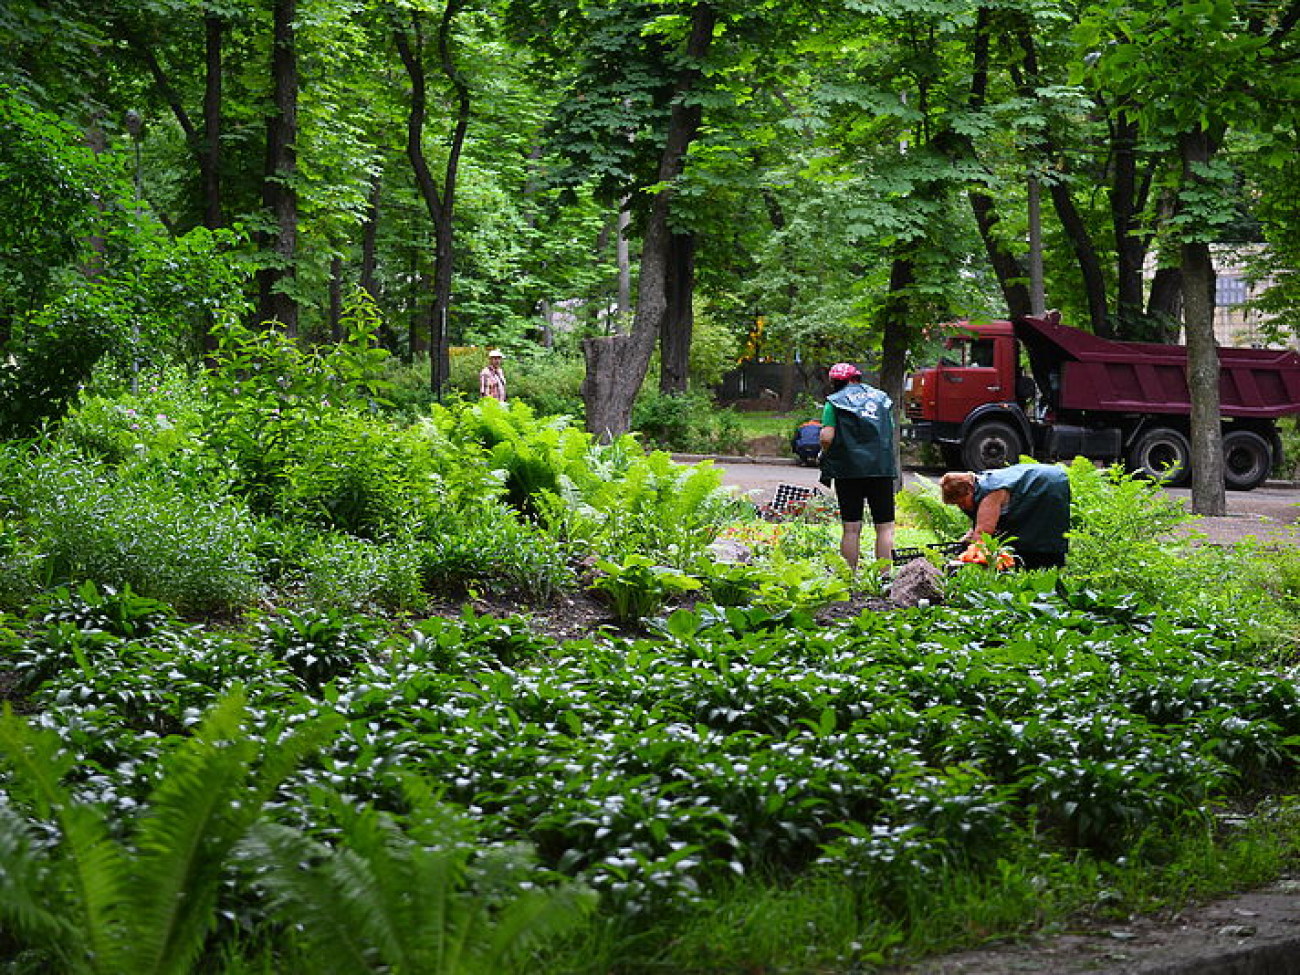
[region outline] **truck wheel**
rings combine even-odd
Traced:
[[[1260,485],[1272,471],[1272,452],[1264,438],[1254,432],[1246,430],[1235,430],[1224,434],[1222,442],[1225,486],[1231,490],[1249,491]]]
[[[981,424],[968,434],[962,445],[962,458],[968,470],[977,471],[1001,468],[1015,463],[1024,449],[1020,436],[1012,426],[998,421],[992,421]]]
[[[1190,475],[1190,445],[1186,436],[1172,428],[1159,427],[1150,430],[1142,435],[1128,455],[1128,466],[1130,471],[1170,486],[1179,486],[1188,482]]]

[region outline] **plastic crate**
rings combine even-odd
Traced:
[[[771,508],[777,515],[788,515],[802,510],[809,500],[815,497],[820,497],[822,492],[818,488],[789,484],[779,484],[776,489]]]
[[[929,558],[931,554],[938,554],[947,558],[954,557],[966,548],[966,543],[961,541],[934,543],[928,546],[897,548],[892,551],[892,563],[896,566],[902,566],[918,558]]]

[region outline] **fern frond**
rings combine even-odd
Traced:
[[[205,717],[194,736],[166,758],[161,781],[150,796],[134,835],[136,881],[130,890],[131,909],[129,941],[134,973],[188,973],[213,925],[220,880],[229,852],[258,808],[248,809],[246,784],[257,745],[241,734],[245,709],[243,695],[237,692],[220,701]]]
[[[295,829],[278,824],[259,823],[252,827],[240,846],[243,857],[256,867],[256,881],[268,894],[274,910],[289,929],[296,930],[311,970],[323,975],[373,972],[374,953],[367,948],[366,925],[358,924],[352,908],[358,899],[364,906],[375,902],[369,896],[369,886],[363,883],[349,890],[341,890],[334,884],[322,882],[321,865],[334,855],[329,848],[312,840]]]
[[[523,891],[503,909],[495,921],[489,942],[476,957],[476,969],[485,975],[512,972],[525,973],[531,969],[529,954],[532,949],[548,940],[573,930],[593,912],[598,898],[594,891],[575,884],[567,884],[559,887]]]
[[[70,764],[55,732],[31,728],[7,708],[0,720],[0,751],[14,772],[15,783],[32,795],[41,819],[52,814],[57,820],[62,838],[57,858],[71,892],[68,912],[75,916],[80,946],[84,946],[84,955],[111,970],[119,956],[120,943],[115,936],[121,927],[123,894],[129,879],[125,855],[111,839],[102,813],[93,807],[75,802],[60,780]],[[66,945],[54,946],[63,954],[69,953]]]
[[[16,811],[7,805],[0,804],[0,917],[23,943],[49,951],[54,954],[79,953],[82,932],[67,911],[54,864],[46,852],[37,849],[29,823]]]

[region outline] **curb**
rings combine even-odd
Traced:
[[[673,461],[690,464],[708,461],[724,465],[740,465],[744,464],[759,465],[801,467],[793,458],[781,456],[735,456],[703,454],[671,453]],[[1279,490],[1291,490],[1300,489],[1300,480],[1271,478],[1264,481],[1261,487]],[[933,471],[935,468],[904,464],[903,469],[907,471]]]

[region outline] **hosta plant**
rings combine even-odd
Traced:
[[[686,573],[668,566],[658,565],[645,555],[631,555],[620,563],[602,559],[596,562],[597,575],[589,587],[605,596],[617,621],[624,623],[643,619],[659,612],[673,595],[701,588],[700,580]]]

